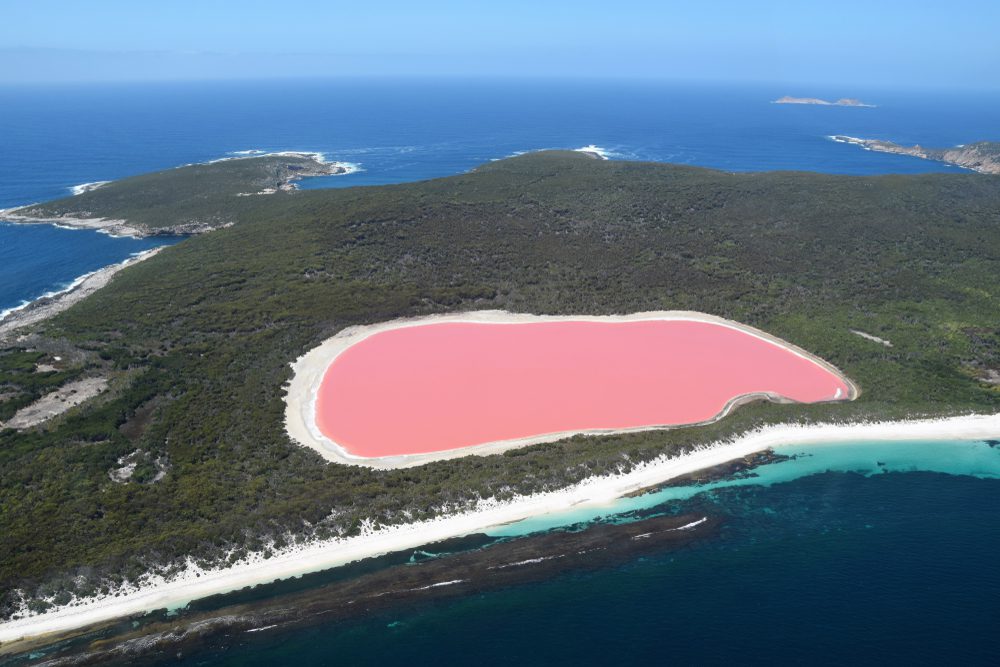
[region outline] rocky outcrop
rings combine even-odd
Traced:
[[[927,148],[919,145],[905,146],[893,142],[876,139],[865,139],[836,134],[830,138],[835,142],[857,145],[867,150],[904,155],[942,162],[986,174],[1000,174],[1000,142],[983,141],[957,146],[953,148]]]

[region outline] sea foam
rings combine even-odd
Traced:
[[[70,190],[73,196],[80,195],[97,189],[112,182],[108,180],[97,181],[71,186]]]

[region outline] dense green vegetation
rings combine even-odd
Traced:
[[[20,209],[16,213],[29,217],[50,218],[60,217],[124,219],[137,228],[151,233],[197,231],[205,227],[215,228],[234,222],[257,205],[259,197],[252,194],[269,189],[277,189],[291,180],[304,176],[329,173],[332,168],[305,156],[284,155],[245,159],[226,160],[195,165],[122,179],[82,194]],[[271,196],[286,196],[283,191]]]
[[[833,138],[839,142],[859,145],[871,150],[904,155],[943,162],[986,174],[1000,174],[1000,142],[980,141],[947,148],[929,148],[921,146],[905,146],[889,141],[877,139],[863,139],[840,135]]]
[[[134,576],[152,563],[168,564],[187,554],[214,559],[227,547],[258,549],[271,539],[350,533],[365,517],[388,523],[423,517],[480,496],[556,488],[584,477],[775,421],[842,420],[998,411],[1000,392],[988,379],[1000,366],[1000,254],[1000,178],[978,175],[848,177],[798,173],[736,174],[668,165],[597,161],[579,154],[549,152],[492,163],[469,174],[415,184],[229,199],[236,225],[182,242],[119,274],[109,286],[52,320],[2,358],[3,382],[22,387],[35,349],[56,343],[80,349],[82,362],[114,377],[113,390],[34,431],[0,431],[0,589],[8,613],[17,586],[33,591],[90,590],[105,576]],[[315,452],[293,445],[283,431],[283,386],[290,376],[289,362],[345,326],[427,313],[484,308],[551,314],[606,314],[658,309],[695,309],[747,322],[810,350],[843,369],[864,391],[855,403],[812,406],[754,404],[711,426],[627,435],[570,439],[487,457],[471,457],[392,472],[325,464]],[[112,481],[108,472],[134,451],[168,472],[157,481],[151,470],[126,483]],[[184,169],[143,177],[145,183],[188,178]],[[851,333],[854,328],[890,340],[890,348]],[[183,216],[195,203],[182,197]],[[167,221],[169,201],[159,206]]]
[[[35,350],[11,349],[0,352],[0,426],[21,408],[32,403],[43,395],[78,377],[84,369],[80,366],[64,370],[43,362],[50,361],[45,352]]]

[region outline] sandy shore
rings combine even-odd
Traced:
[[[40,615],[16,619],[0,624],[0,642],[64,631],[159,608],[182,606],[191,600],[334,567],[365,558],[415,548],[447,538],[478,532],[495,526],[535,516],[587,506],[606,506],[625,494],[779,445],[829,443],[869,440],[885,441],[979,439],[1000,437],[1000,415],[975,415],[944,419],[838,425],[785,425],[768,427],[673,458],[660,457],[623,474],[596,477],[558,491],[518,497],[508,501],[482,500],[474,510],[442,516],[436,519],[373,530],[369,528],[357,536],[320,541],[279,550],[269,558],[256,554],[228,567],[205,571],[192,564],[180,575],[168,581],[152,575],[138,585],[122,589],[118,594],[80,601]]]
[[[145,251],[118,264],[108,266],[80,277],[64,290],[44,296],[9,312],[0,321],[0,342],[8,340],[17,330],[44,320],[70,307],[106,285],[118,271],[151,257],[163,249],[164,246]]]
[[[361,457],[353,455],[323,434],[315,423],[316,397],[327,368],[346,349],[375,334],[393,329],[445,322],[463,322],[501,324],[517,324],[562,321],[627,322],[658,320],[681,320],[705,322],[729,327],[774,344],[824,368],[843,380],[850,392],[841,400],[854,400],[860,392],[857,386],[838,369],[807,351],[753,327],[708,314],[690,311],[652,311],[618,316],[543,316],[495,311],[476,311],[396,320],[366,326],[348,327],[301,357],[292,364],[294,375],[287,388],[285,417],[286,429],[293,441],[315,450],[330,462],[384,469],[411,467],[431,462],[472,455],[490,455],[525,446],[559,440],[575,435],[600,435],[677,428],[679,425],[655,425],[624,429],[597,429],[549,433],[424,454],[378,457]],[[785,401],[782,397],[761,393],[734,397],[706,424],[721,419],[738,406],[754,400]]]

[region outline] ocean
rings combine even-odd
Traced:
[[[300,183],[303,188],[373,185],[428,179],[464,172],[484,162],[536,149],[599,147],[612,159],[667,161],[734,171],[809,170],[846,174],[919,173],[960,169],[908,157],[873,153],[829,140],[834,133],[943,147],[995,136],[1000,123],[1000,95],[868,90],[791,90],[787,87],[674,84],[654,82],[359,80],[38,87],[0,87],[0,209],[68,196],[75,186],[230,156],[246,151],[322,151],[329,159],[355,163],[361,170],[349,175],[310,179]],[[0,225],[0,312],[67,285],[75,278],[146,248],[151,243],[100,236],[90,231],[41,232]],[[871,108],[776,105],[769,102],[787,93],[837,98],[846,92],[878,106]]]
[[[450,600],[413,603],[355,620],[326,623],[291,631],[274,628],[214,638],[178,658],[169,648],[160,657],[182,665],[411,665],[800,664],[821,665],[914,664],[994,665],[1000,642],[996,627],[1000,619],[1000,573],[995,562],[1000,543],[1000,444],[977,441],[915,441],[779,447],[775,452],[790,458],[757,468],[751,474],[697,486],[670,487],[641,497],[620,499],[602,512],[584,510],[521,522],[489,531],[489,537],[508,538],[599,523],[643,520],[658,513],[692,513],[723,518],[719,535],[682,549],[644,555],[609,568],[562,573],[546,581],[508,587]],[[292,584],[266,586],[254,599],[288,592]]]
[[[993,663],[1000,645],[1000,573],[995,562],[1000,549],[1000,448],[984,443],[858,443],[854,447],[784,452],[796,458],[757,470],[756,477],[622,500],[601,514],[573,513],[505,527],[491,537],[507,538],[593,522],[629,520],[643,514],[699,512],[723,518],[719,533],[710,540],[591,571],[562,573],[549,580],[381,611],[365,618],[221,639],[182,656],[163,656],[184,665],[603,664],[613,663],[748,664]],[[360,170],[349,175],[305,180],[304,188],[368,186],[447,176],[527,150],[597,146],[611,159],[669,161],[733,171],[806,170],[858,175],[961,171],[938,163],[866,151],[829,140],[834,133],[943,147],[982,139],[1000,139],[1000,95],[922,91],[790,89],[786,87],[671,84],[654,82],[409,81],[363,80],[0,88],[0,209],[69,195],[73,186],[254,151],[322,151],[329,159],[356,163]],[[0,224],[0,312],[65,286],[81,275],[165,241],[118,239],[92,231]],[[861,98],[877,108],[773,105],[769,101],[784,95]],[[279,595],[282,586],[257,591],[258,596]]]

